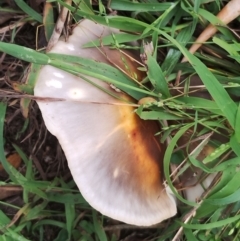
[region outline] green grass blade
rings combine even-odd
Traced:
[[[235,129],[235,137],[237,142],[240,143],[240,103],[238,103],[238,108],[236,117],[235,126],[234,131]]]
[[[181,224],[184,228],[200,230],[211,230],[218,227],[223,227],[221,226],[227,225],[233,222],[240,220],[240,215],[238,215],[233,217],[227,218],[225,219],[217,222],[213,222],[206,224],[187,224],[181,223]]]
[[[164,99],[169,97],[171,96],[169,91],[167,82],[161,68],[158,63],[157,63],[155,58],[150,55],[147,56],[147,60],[148,72],[147,70],[148,77],[150,80],[157,93],[161,93],[162,94]]]
[[[43,20],[42,16],[31,8],[25,1],[21,0],[15,0],[15,2],[22,11],[29,15],[31,18],[36,20],[40,23],[44,22],[43,21]]]
[[[73,227],[73,225],[75,217],[75,206],[74,204],[66,203],[65,204],[66,223],[66,226],[68,234],[69,241],[71,239],[71,235]]]
[[[102,225],[101,224],[97,218],[96,212],[94,209],[92,212],[93,220],[93,222],[94,228],[99,240],[102,241],[106,241],[108,240],[105,232]]]
[[[176,192],[174,187],[171,181],[170,176],[170,163],[172,154],[177,142],[182,135],[194,125],[195,124],[187,124],[178,131],[172,139],[165,152],[164,159],[163,164],[164,162],[164,171],[165,177],[169,186],[178,199],[187,204],[191,206],[196,206],[197,204],[186,200]]]
[[[157,3],[159,4],[153,3],[144,3],[134,2],[126,0],[120,0],[122,1],[116,0],[112,0],[110,6],[113,9],[118,10],[131,11],[144,12],[148,12],[155,11],[153,12],[160,11],[164,11],[171,7],[172,5],[172,3]]]
[[[237,140],[237,136],[240,134],[236,132],[231,136],[230,141],[230,145],[232,149],[239,158],[240,156],[240,144],[238,138]]]
[[[15,44],[11,44],[2,42],[0,42],[0,51],[4,52],[17,58],[28,62],[45,65],[48,64],[49,64],[50,60],[47,55],[40,53],[29,48],[23,47]]]
[[[52,3],[47,2],[45,3],[44,12],[43,22],[45,35],[47,41],[49,41],[51,37],[54,30],[55,23],[54,22],[54,12],[53,8]]]
[[[0,161],[5,170],[9,175],[12,181],[18,183],[17,179],[18,173],[8,162],[5,156],[4,145],[3,133],[4,127],[5,118],[6,110],[7,107],[5,103],[4,102],[0,102]]]

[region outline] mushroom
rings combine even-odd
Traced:
[[[189,201],[194,202],[199,202],[201,199],[206,197],[205,191],[211,191],[207,189],[213,186],[213,181],[217,175],[216,172],[208,174],[204,172],[201,168],[192,165],[187,168],[185,167],[182,168],[186,169],[180,176],[181,183],[183,190],[183,194],[185,198]],[[209,141],[210,135],[203,140],[199,139],[200,140],[190,141],[194,135],[193,129],[190,129],[181,136],[177,144],[184,147],[187,143],[187,148],[182,149],[185,157],[186,156],[194,154],[199,162],[204,162],[205,158],[207,157],[216,151],[216,148],[210,143],[205,144],[208,139]],[[214,134],[212,135],[213,139],[217,138],[224,142],[224,138],[222,136]],[[197,132],[200,132],[202,129],[201,125],[197,128]],[[208,98],[208,94],[204,94],[203,97]],[[195,76],[194,81],[196,82],[199,80]],[[206,166],[211,170],[211,166]],[[197,156],[196,152],[198,153]]]
[[[114,98],[93,85],[87,82],[82,78],[51,66],[44,66],[40,71],[34,91],[34,96],[41,97],[61,98],[66,101],[46,101],[41,100],[37,101],[47,128],[59,141],[65,153],[71,173],[82,195],[90,205],[103,214],[117,220],[130,224],[141,226],[150,226],[176,215],[176,202],[174,196],[163,184],[163,175],[162,162],[165,148],[159,142],[154,135],[159,130],[158,125],[154,122],[143,121],[135,114],[132,106]],[[67,41],[60,40],[50,52],[79,56],[93,59],[100,62],[109,63],[104,53],[111,58],[111,62],[116,63],[124,68],[125,64],[121,63],[121,52],[104,47],[102,52],[95,48],[81,48],[84,44],[110,34],[118,30],[97,24],[89,20],[82,20],[74,29],[72,34]],[[97,79],[87,76],[91,81],[105,89],[111,90],[110,86],[106,83]],[[127,59],[128,68],[137,74],[137,68],[131,60]],[[132,102],[131,98],[122,92],[115,92],[120,98]]]
[[[185,198],[189,201],[195,202],[198,201],[201,196],[210,186],[216,175],[215,173],[209,175],[199,182],[199,179],[200,175],[195,175],[190,178],[189,181],[184,183],[184,186],[188,186],[184,191]]]

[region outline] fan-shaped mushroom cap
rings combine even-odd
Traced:
[[[63,98],[67,101],[37,101],[48,130],[57,137],[65,153],[73,177],[79,189],[84,197],[92,206],[103,214],[126,223],[142,226],[149,226],[171,217],[176,214],[176,204],[173,195],[167,192],[163,184],[162,162],[164,149],[153,135],[159,130],[155,122],[144,122],[135,114],[132,107],[124,105],[110,105],[119,101],[78,77],[51,66],[44,66],[41,70],[34,91],[35,95],[41,97]],[[59,41],[51,52],[62,53],[84,57],[89,57],[98,61],[108,63],[106,57],[95,48],[82,49],[81,46],[91,40],[96,39],[117,31],[84,19],[74,30],[67,42]],[[108,84],[94,78],[86,77],[105,88],[110,89]],[[114,59],[120,57],[118,51],[111,51],[106,48],[108,56],[112,56]],[[123,98],[130,100],[124,93],[117,93]],[[110,104],[100,104],[86,103],[92,101]]]

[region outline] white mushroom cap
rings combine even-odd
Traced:
[[[186,199],[190,201],[194,202],[198,201],[203,193],[208,189],[216,175],[217,174],[209,174],[204,180],[200,182],[198,182],[198,179],[196,175],[196,177],[191,179],[192,180],[184,184],[187,186],[194,185],[190,187],[189,187],[184,190],[185,196]]]
[[[185,198],[189,201],[196,202],[201,200],[202,195],[210,186],[217,173],[212,173],[208,175],[204,175],[204,173],[202,169],[198,167],[192,165],[188,169],[184,171],[180,177],[184,191],[183,191]],[[203,162],[206,157],[210,155],[215,151],[215,147],[214,147],[210,144],[203,146],[200,145],[200,141],[190,142],[189,141],[192,134],[192,130],[189,130],[191,131],[185,133],[180,139],[178,144],[181,145],[179,146],[186,144],[184,143],[189,143],[188,148],[188,152],[190,153],[194,152],[197,148],[199,152],[196,158],[197,158],[198,161]],[[208,95],[204,95],[205,97]]]
[[[52,102],[44,101],[37,101],[48,130],[57,137],[65,153],[73,177],[84,198],[96,209],[106,216],[134,225],[147,226],[153,225],[171,217],[176,214],[176,203],[173,195],[166,191],[163,182],[162,160],[164,148],[160,146],[154,135],[158,129],[154,122],[145,122],[139,119],[130,106],[86,103],[88,101],[94,101],[102,103],[116,103],[117,100],[78,77],[51,66],[44,66],[41,70],[34,91],[35,95],[41,97],[63,98],[67,101]],[[74,30],[67,42],[59,41],[51,52],[90,57],[98,61],[107,62],[106,58],[95,48],[85,49],[80,47],[91,40],[97,39],[116,31],[84,19]],[[110,89],[106,83],[91,77],[86,77],[105,88]],[[108,54],[117,57],[119,56],[118,51],[109,51]],[[130,99],[120,92],[121,97]]]

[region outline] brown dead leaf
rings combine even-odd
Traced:
[[[20,194],[22,191],[22,187],[19,186],[5,185],[4,186],[0,186],[0,200],[6,199],[6,198]]]
[[[7,161],[15,168],[17,169],[20,165],[21,163],[21,157],[18,155],[20,154],[14,153],[12,154],[7,157]],[[4,171],[4,169],[2,165],[0,163],[0,172]]]

